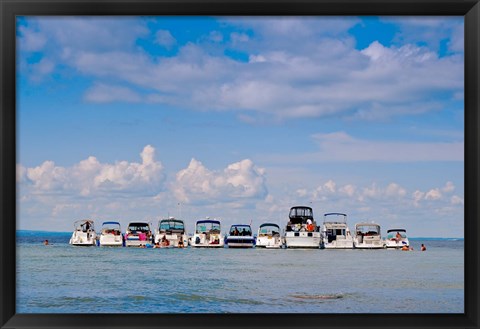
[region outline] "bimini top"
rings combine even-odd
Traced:
[[[220,221],[216,220],[201,220],[197,221],[197,224],[208,223],[213,223],[220,224]]]
[[[133,226],[140,227],[144,227],[146,226],[150,227],[150,224],[147,222],[130,222],[128,226],[130,227]]]
[[[92,224],[94,224],[94,221],[89,219],[85,219],[81,220],[78,220],[74,222],[74,226],[77,226],[82,223],[83,224],[87,223]]]
[[[279,225],[278,225],[274,223],[264,223],[259,226],[259,228],[261,228],[267,226],[274,226],[278,228],[279,228]]]
[[[324,216],[324,223],[329,223],[327,222],[334,223],[346,223],[346,219],[347,215],[343,213],[325,213]],[[330,216],[343,216],[343,220],[341,222],[339,221],[327,221],[327,217]]]
[[[343,213],[337,213],[333,212],[335,213],[325,213],[324,216],[328,216],[333,215],[343,216],[346,217],[347,215]]]
[[[306,218],[313,218],[313,211],[311,207],[303,206],[295,206],[290,209],[289,217],[292,218],[301,218],[299,217]]]
[[[404,229],[390,229],[386,231],[388,232],[386,233],[395,232],[406,232],[406,230]]]
[[[108,222],[103,222],[102,226],[103,225],[107,225],[111,224],[116,225],[120,225],[120,224],[119,222],[111,221],[106,221]]]

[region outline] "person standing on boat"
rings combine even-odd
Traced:
[[[396,241],[399,242],[400,241],[402,237],[400,233],[398,231],[396,234]]]
[[[312,230],[313,232],[313,222],[309,217],[306,222],[307,226],[306,224],[307,231],[311,232]]]

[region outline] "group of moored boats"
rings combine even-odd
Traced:
[[[126,232],[122,234],[121,223],[114,221],[103,222],[100,232],[95,232],[94,221],[89,219],[74,222],[75,228],[69,243],[78,246],[171,247],[238,248],[270,248],[274,249],[285,248],[360,249],[375,249],[388,248],[397,249],[409,247],[409,242],[405,229],[388,229],[386,238],[382,238],[380,225],[373,222],[361,222],[356,224],[352,235],[347,224],[347,215],[343,213],[324,213],[323,225],[318,225],[313,216],[313,211],[311,207],[303,206],[295,206],[290,209],[289,220],[282,232],[278,224],[269,222],[260,225],[255,236],[250,224],[233,224],[227,234],[222,235],[222,228],[220,220],[208,218],[196,221],[195,232],[191,235],[187,234],[184,221],[172,217],[160,220],[157,227],[153,231],[149,222],[139,221],[129,222]]]

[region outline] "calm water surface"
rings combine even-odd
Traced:
[[[292,312],[319,313],[464,313],[464,241],[445,240],[437,241],[411,241],[415,251],[408,252],[392,250],[317,250],[211,249],[158,249],[75,247],[68,245],[69,235],[32,233],[17,236],[17,313],[235,313],[288,313]],[[429,249],[425,252],[419,251],[420,243],[425,243]],[[41,242],[45,237],[53,243],[45,247]]]

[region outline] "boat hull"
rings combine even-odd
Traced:
[[[354,245],[353,240],[336,240],[329,243],[328,242],[323,244],[323,248],[328,249],[353,249],[354,247]]]
[[[226,239],[226,245],[230,248],[253,248],[255,244],[255,241],[253,237],[245,236],[228,236]]]
[[[160,243],[163,237],[165,236],[169,243],[169,246],[175,247],[179,247],[178,246],[179,241],[183,241],[184,246],[188,246],[188,238],[186,234],[173,234],[157,233],[155,236],[155,243]]]
[[[96,246],[96,237],[97,239],[95,232],[81,232],[77,231],[73,233],[71,238],[69,242],[70,245],[79,246]]]
[[[286,232],[285,239],[285,248],[320,248],[321,240],[321,236],[319,232]]]
[[[401,241],[385,241],[385,247],[388,249],[400,249],[405,246],[409,247],[409,241],[407,240],[403,240]]]
[[[117,236],[109,235],[101,235],[99,241],[99,246],[112,247],[121,247],[124,245],[122,236],[115,235]]]
[[[383,239],[382,241],[380,237],[374,238],[376,237],[363,237],[363,239],[357,237],[354,241],[354,248],[359,249],[380,249],[385,248],[385,245]]]
[[[142,238],[142,240],[139,236],[135,235],[128,235],[125,239],[125,246],[128,247],[138,247],[142,245],[152,244],[152,243],[151,239],[147,238]]]
[[[275,249],[279,249],[282,248],[283,244],[280,237],[276,237],[267,236],[263,237],[257,237],[256,247],[259,248]]]
[[[224,246],[224,242],[220,234],[212,234],[208,235],[204,234],[196,234],[191,238],[190,243],[189,243],[191,247],[196,248],[223,248]]]

